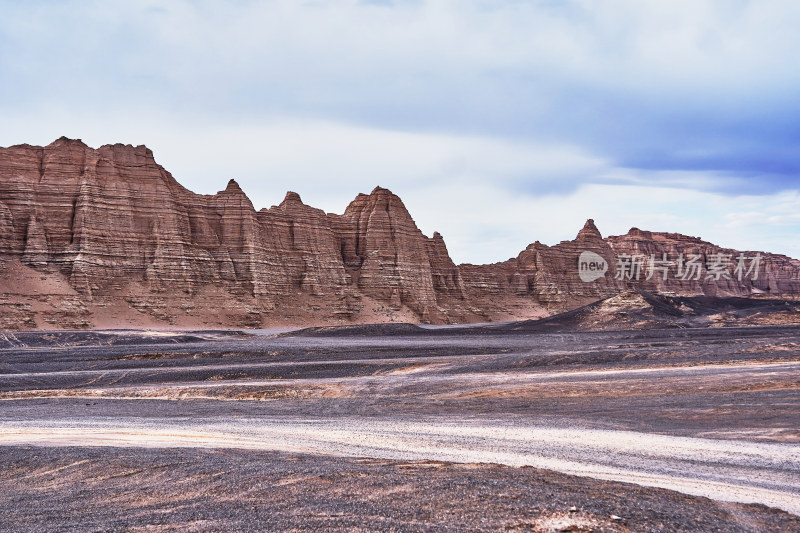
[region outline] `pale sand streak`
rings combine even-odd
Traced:
[[[0,445],[28,444],[54,446],[206,447],[271,450],[404,460],[425,459],[460,462],[487,462],[518,466],[528,465],[567,473],[665,488],[725,501],[764,503],[800,515],[800,445],[681,437],[585,428],[513,427],[483,424],[461,425],[383,420],[317,420],[311,421],[241,420],[228,423],[162,422],[132,419],[78,421],[69,427],[57,422],[3,423],[0,427]]]

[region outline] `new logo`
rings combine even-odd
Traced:
[[[604,276],[608,269],[608,262],[600,255],[590,251],[585,251],[580,254],[578,261],[579,275],[581,280],[588,283],[596,280]]]

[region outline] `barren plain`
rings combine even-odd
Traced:
[[[800,531],[800,328],[793,326],[652,329],[644,331],[546,332],[518,323],[477,327],[360,326],[283,332],[193,331],[28,332],[0,334],[0,529],[7,531],[219,531],[242,530],[447,531],[482,530],[539,531]]]

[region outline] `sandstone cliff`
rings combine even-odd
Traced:
[[[198,195],[184,188],[158,164],[147,147],[116,144],[93,149],[80,141],[62,138],[45,147],[21,145],[0,149],[0,329],[162,324],[257,327],[265,325],[341,322],[413,321],[448,323],[542,316],[630,289],[672,293],[744,296],[761,293],[800,295],[800,262],[786,257],[761,253],[758,276],[735,274],[737,251],[726,250],[692,237],[632,230],[626,235],[604,239],[590,220],[575,239],[551,247],[536,242],[510,261],[491,265],[454,265],[441,235],[424,236],[398,197],[380,186],[356,198],[341,215],[327,213],[304,204],[298,194],[289,192],[279,205],[257,211],[234,180],[215,195]],[[692,257],[692,265],[711,266],[723,254],[728,275],[676,277],[677,263]],[[607,275],[591,282],[580,280],[578,256],[588,250],[607,262]],[[645,274],[656,257],[660,268],[633,279],[631,268],[617,276],[621,257],[636,258],[629,264]],[[750,266],[757,252],[744,252],[745,266]]]
[[[501,301],[503,295],[514,295],[517,301],[535,301],[552,311],[563,311],[626,291],[646,291],[670,295],[753,296],[771,295],[793,298],[800,294],[800,261],[785,256],[754,251],[740,251],[723,248],[697,238],[673,233],[656,233],[633,228],[625,235],[603,238],[590,218],[573,241],[565,241],[551,247],[537,242],[530,245],[515,258],[505,262],[489,265],[461,265],[460,270],[470,298],[480,309],[493,309],[495,301]],[[579,257],[588,250],[605,259],[608,270],[606,274],[590,282],[582,280],[579,274]]]

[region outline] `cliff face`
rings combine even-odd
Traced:
[[[496,295],[495,299],[511,294],[538,302],[551,310],[566,310],[603,298],[607,298],[625,291],[636,290],[670,295],[749,296],[770,295],[788,297],[800,296],[800,261],[785,256],[753,251],[740,251],[723,248],[697,238],[673,233],[656,233],[633,228],[626,235],[603,238],[591,219],[572,241],[565,241],[552,247],[536,242],[528,246],[517,258],[491,265],[461,265],[461,271],[471,299],[486,300],[486,294]],[[583,279],[580,274],[582,253],[590,252],[605,263],[606,272],[593,280]]]
[[[62,138],[45,147],[18,145],[0,151],[0,328],[45,327],[85,327],[90,325],[156,323],[256,326],[264,324],[404,320],[442,323],[530,317],[568,308],[631,288],[685,294],[746,295],[757,293],[800,295],[800,261],[762,253],[758,278],[734,274],[738,253],[689,237],[632,230],[626,236],[603,238],[590,220],[575,240],[550,247],[535,242],[514,259],[494,265],[454,265],[441,235],[423,236],[398,196],[380,187],[355,199],[340,216],[306,206],[297,194],[290,191],[280,205],[257,211],[233,179],[216,195],[198,195],[184,188],[154,160],[152,152],[144,146],[107,145],[94,150],[79,141]],[[692,264],[712,265],[716,254],[730,255],[729,275],[678,279],[664,264],[697,256]],[[578,257],[589,250],[607,263],[608,273],[588,283],[579,276]],[[635,279],[619,257],[636,257],[635,267],[646,274],[652,257],[662,261],[648,279]],[[751,266],[755,252],[744,253],[744,266]]]

